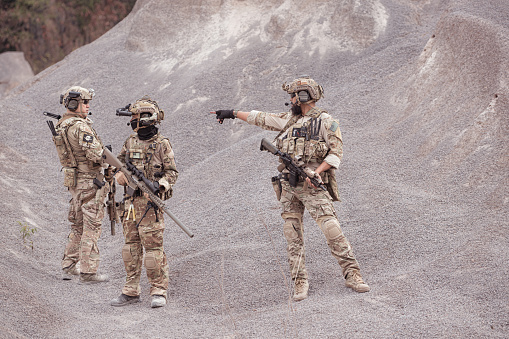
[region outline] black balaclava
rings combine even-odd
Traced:
[[[151,126],[143,127],[139,128],[137,132],[138,136],[139,136],[140,140],[146,140],[150,139],[158,133],[158,128],[154,125],[149,125]],[[133,130],[137,130],[135,129],[138,128],[138,119],[136,119],[131,121],[131,126]]]

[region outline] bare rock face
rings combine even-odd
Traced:
[[[0,99],[4,98],[11,90],[34,76],[34,73],[31,67],[25,58],[23,52],[16,52],[5,52],[0,54]]]

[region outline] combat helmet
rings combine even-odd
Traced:
[[[82,87],[78,86],[73,86],[68,89],[65,93],[60,95],[60,104],[64,104],[65,107],[71,111],[75,111],[79,106],[80,101],[84,101],[85,100],[90,101],[95,95],[94,89],[86,89]]]
[[[308,76],[303,76],[294,80],[289,84],[283,82],[282,89],[291,95],[295,93],[297,95],[297,99],[299,103],[305,103],[310,101],[315,102],[324,97],[324,92],[322,86],[318,85],[317,82],[312,79]]]
[[[164,118],[164,110],[160,109],[156,101],[152,100],[149,96],[143,96],[142,98],[137,100],[134,104],[130,105],[129,110],[134,114],[139,114],[139,126],[147,126],[154,125],[161,122]]]

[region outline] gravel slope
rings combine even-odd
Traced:
[[[0,100],[0,185],[2,220],[0,274],[0,330],[6,338],[262,338],[394,338],[505,338],[509,336],[508,170],[509,46],[508,1],[440,0],[298,1],[266,0],[248,1],[139,1],[127,18],[96,41],[77,50]],[[98,134],[118,152],[129,131],[125,119],[114,116],[115,109],[149,93],[167,112],[161,131],[171,139],[180,173],[174,196],[166,204],[196,235],[191,240],[168,218],[164,241],[170,265],[169,305],[162,309],[150,309],[147,280],[143,276],[142,303],[123,308],[111,308],[108,301],[120,293],[125,274],[120,252],[123,242],[119,225],[116,236],[109,235],[107,219],[99,244],[102,256],[101,270],[111,276],[111,282],[91,287],[60,279],[60,260],[69,228],[66,218],[69,195],[64,189],[56,155],[42,110],[64,113],[58,102],[59,94],[74,84],[95,88],[97,95],[91,107]],[[343,202],[336,205],[344,232],[350,240],[372,292],[360,295],[347,288],[318,228],[306,213],[305,217],[306,243],[311,288],[309,298],[296,304],[291,301],[280,211],[270,184],[277,162],[271,154],[259,152],[259,141],[276,135],[234,120],[218,125],[208,111],[221,108],[284,111],[287,97],[279,85],[307,73],[324,86],[326,98],[319,103],[340,121],[344,139],[344,158],[337,175]],[[19,222],[36,228],[33,251],[22,246]]]

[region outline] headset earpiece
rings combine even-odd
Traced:
[[[306,91],[299,91],[298,93],[298,97],[300,102],[306,102],[310,100],[310,96],[308,92]]]
[[[75,99],[70,99],[68,102],[67,107],[69,110],[74,111],[78,108],[79,104],[79,101]]]
[[[79,106],[79,100],[81,97],[81,93],[79,92],[74,91],[70,91],[65,99],[65,107],[71,111],[76,111]]]

